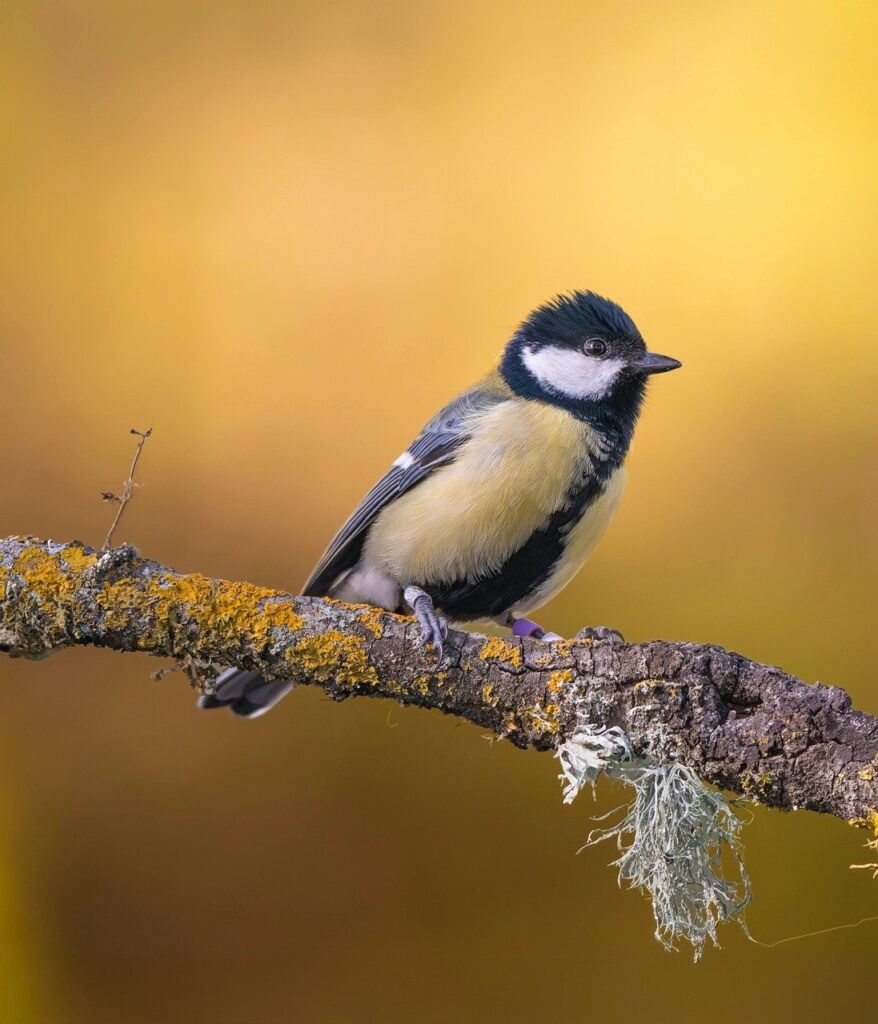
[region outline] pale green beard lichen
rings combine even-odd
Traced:
[[[619,883],[643,890],[651,898],[656,925],[655,937],[668,949],[674,949],[679,938],[691,943],[698,961],[708,940],[717,947],[716,926],[736,919],[746,931],[743,912],[750,899],[750,884],[741,858],[739,835],[742,823],[724,796],[706,786],[692,769],[682,764],[636,759],[624,731],[616,727],[601,731],[580,722],[570,739],[560,746],[556,755],[561,761],[565,803],[570,803],[586,783],[593,786],[602,773],[634,788],[634,797],[618,821],[590,831],[585,846],[613,839],[622,855],[612,863],[618,868]],[[615,811],[597,820],[606,821]]]

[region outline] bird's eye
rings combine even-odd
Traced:
[[[607,343],[603,340],[599,338],[590,338],[584,343],[583,348],[584,353],[591,356],[601,356],[605,355],[608,349]]]

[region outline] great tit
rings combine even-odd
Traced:
[[[560,295],[533,311],[509,339],[496,370],[441,409],[365,497],[336,535],[305,584],[302,593],[414,613],[421,630],[421,647],[430,642],[441,661],[448,623],[488,620],[511,627],[514,635],[551,636],[525,617],[553,597],[577,572],[612,519],[624,488],[626,457],[644,397],[647,377],[681,367],[676,359],[648,352],[637,326],[619,305],[589,291]],[[264,713],[293,687],[288,681],[264,681],[257,673],[232,668],[218,676],[215,693],[201,698],[201,708],[227,707],[249,718]]]

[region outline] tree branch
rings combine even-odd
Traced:
[[[673,758],[692,767],[705,780],[775,808],[825,811],[845,819],[866,818],[878,805],[878,718],[852,709],[849,695],[838,687],[806,684],[790,675],[715,646],[658,641],[617,646],[598,641],[511,641],[460,632],[450,634],[445,661],[437,669],[431,652],[416,649],[419,632],[412,619],[366,607],[288,595],[256,586],[179,573],[138,556],[129,546],[100,553],[77,542],[63,544],[15,536],[0,542],[0,650],[13,656],[38,657],[71,646],[87,644],[177,659],[201,688],[209,687],[217,667],[232,664],[323,688],[333,700],[358,695],[387,698],[460,716],[522,747],[553,750],[570,737],[577,724],[624,728],[636,753]]]

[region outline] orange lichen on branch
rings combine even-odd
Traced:
[[[53,554],[39,547],[28,546],[19,555],[13,564],[13,573],[24,580],[29,590],[34,596],[47,601],[57,601],[65,599],[73,592],[75,584],[68,574],[59,554]]]
[[[522,667],[522,659],[520,647],[498,637],[488,637],[483,644],[479,656],[480,660],[501,662],[508,664],[517,669]]]
[[[384,630],[384,615],[379,609],[371,607],[365,607],[358,610],[358,621],[375,636],[380,638],[383,634]]]
[[[878,852],[878,810],[870,808],[865,817],[852,819],[850,823],[856,827],[866,828],[871,831],[873,838],[867,841],[866,848],[871,851]],[[872,871],[873,878],[878,879],[878,863],[852,864],[851,868],[857,870],[867,870]]]
[[[168,634],[182,624],[193,626],[200,637],[212,637],[223,642],[246,640],[254,650],[259,650],[285,630],[293,632],[302,628],[303,620],[295,611],[292,599],[252,584],[210,580],[199,574],[178,575],[169,573],[156,573],[147,575],[127,576],[104,585],[97,596],[97,602],[104,610],[104,625],[110,630],[124,630],[135,619],[149,623],[148,628],[140,630],[140,649],[149,650],[161,645]]]
[[[429,695],[433,681],[431,677],[427,675],[420,675],[412,682],[412,688],[420,697],[426,697]]]
[[[849,824],[854,827],[867,829],[871,831],[874,837],[875,841],[878,841],[878,809],[870,809],[864,817],[850,819]]]
[[[558,694],[573,682],[574,678],[574,674],[572,670],[559,670],[551,673],[549,679],[547,686],[549,693],[554,694]]]
[[[522,734],[529,742],[537,744],[559,733],[561,727],[560,716],[560,705],[553,703],[544,704],[538,702],[522,707],[516,711],[511,710],[506,713],[503,720],[503,734],[508,736],[514,733]]]
[[[754,802],[761,802],[767,794],[772,783],[771,775],[764,771],[760,773],[755,774],[748,772],[743,775],[743,795],[750,800]]]
[[[96,603],[104,612],[103,624],[108,630],[121,631],[131,625],[135,616],[139,619],[152,618],[160,613],[147,594],[136,583],[129,579],[122,579],[104,585],[96,596]],[[153,630],[149,630],[143,638],[142,649],[149,649],[155,645],[151,642]]]
[[[531,707],[525,708],[522,713],[522,721],[532,730],[540,736],[550,736],[558,733],[560,729],[560,705],[556,703],[550,703],[543,705],[538,703]]]
[[[315,681],[323,685],[334,684],[342,689],[353,690],[359,687],[376,687],[380,682],[375,668],[370,664],[364,640],[351,636],[338,630],[328,630],[321,634],[303,638],[288,651],[285,658],[292,678],[306,675],[309,681]]]
[[[79,542],[72,542],[61,549],[60,554],[66,568],[76,574],[80,574],[94,566],[98,559],[97,553],[88,549]]]
[[[20,649],[22,654],[39,655],[66,637],[67,620],[77,583],[78,570],[68,570],[59,553],[54,553],[36,545],[27,544],[27,538],[20,538],[26,545],[13,562],[6,581],[16,577],[22,581],[23,589],[14,606],[4,608],[4,621],[15,617],[28,627],[27,634],[34,637]],[[4,585],[4,599],[8,588]]]
[[[275,640],[286,640],[303,626],[302,617],[296,612],[293,598],[253,584],[211,580],[197,573],[177,574],[142,561],[130,548],[130,556],[115,566],[110,552],[105,557],[75,541],[62,546],[43,544],[24,537],[14,539],[21,548],[9,564],[0,566],[0,597],[4,624],[16,619],[27,642],[19,647],[19,653],[31,656],[69,643],[68,622],[83,617],[77,602],[92,603],[99,628],[117,635],[128,633],[133,649],[154,652],[167,651],[169,637],[188,654],[207,643],[238,644],[257,654]],[[21,594],[13,604],[6,601],[9,584],[14,578],[21,582]]]
[[[280,596],[268,589],[250,584],[219,581],[208,605],[210,628],[222,637],[247,633],[257,648],[275,638],[274,631],[284,629],[295,632],[302,628],[303,620],[294,609],[292,598]]]

